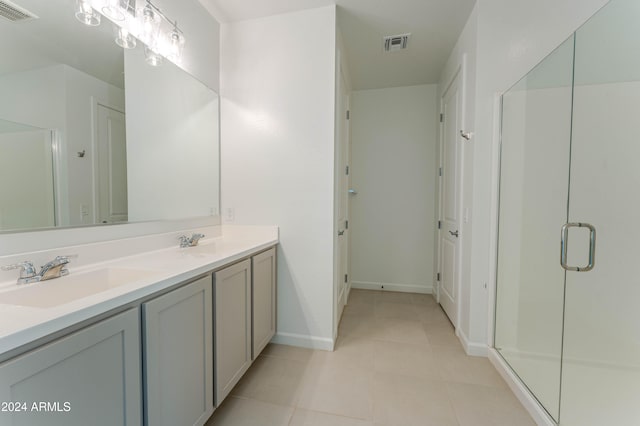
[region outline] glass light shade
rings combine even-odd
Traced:
[[[137,42],[135,37],[125,28],[114,25],[115,41],[119,46],[127,49],[131,49],[136,47]]]
[[[148,45],[155,45],[157,42],[160,27],[161,19],[160,15],[148,4],[137,14],[141,17],[140,28],[140,36],[143,42]]]
[[[91,3],[87,0],[76,0],[76,10],[75,17],[81,22],[86,25],[91,26],[96,26],[100,25],[101,19],[101,15],[92,9]]]
[[[168,55],[167,56],[169,59],[175,62],[179,62],[181,58],[185,43],[185,39],[183,34],[178,31],[177,28],[174,28],[169,35]]]
[[[125,18],[125,9],[121,7],[121,0],[107,0],[105,5],[102,9],[102,13],[109,18],[114,21],[123,21]]]
[[[163,56],[158,53],[153,49],[145,45],[144,51],[145,55],[145,60],[149,65],[154,66],[159,66],[162,64],[164,59]]]

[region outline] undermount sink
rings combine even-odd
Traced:
[[[0,293],[0,304],[23,306],[42,308],[48,308],[64,304],[127,284],[146,279],[158,274],[154,271],[120,268],[106,268],[98,270],[68,275],[60,278],[19,286],[12,290]]]

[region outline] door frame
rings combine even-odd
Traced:
[[[456,277],[454,285],[456,292],[456,315],[455,322],[456,334],[460,324],[461,308],[460,297],[461,293],[463,248],[465,239],[464,209],[464,199],[463,195],[464,185],[464,172],[465,144],[461,142],[459,153],[456,159],[458,172],[456,189],[458,201],[458,208],[456,212],[459,227],[458,250],[456,264]],[[438,180],[438,191],[436,217],[436,261],[434,274],[440,274],[440,281],[437,275],[433,277],[436,300],[440,305],[440,290],[442,275],[441,264],[443,257],[442,233],[445,229],[440,229],[437,224],[443,221],[442,211],[444,194],[443,187],[443,181],[440,171],[444,166],[443,150],[444,144],[444,121],[439,121],[438,158],[438,168],[436,176]],[[466,104],[465,85],[466,55],[464,55],[460,64],[440,95],[439,106],[439,113],[444,115],[444,99],[452,85],[457,81],[458,89],[460,93],[460,100],[457,112],[460,118],[460,124],[463,130],[466,124],[465,109]]]
[[[99,107],[101,106],[123,114],[126,121],[126,112],[120,108],[99,100],[94,96],[90,96],[91,108],[91,147],[93,155],[91,155],[92,194],[92,222],[95,226],[98,222],[99,210],[99,182],[98,133],[98,119]]]

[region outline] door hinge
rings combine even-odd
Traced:
[[[440,282],[440,274],[438,271],[437,276],[437,281]]]
[[[441,222],[439,219],[438,224],[438,229],[441,229]]]
[[[346,119],[349,120],[350,118],[350,112],[348,109],[346,112]]]
[[[439,176],[442,176],[442,167],[440,167],[439,170]]]
[[[347,283],[348,281],[348,274],[345,274],[344,277],[344,282]]]
[[[345,229],[349,229],[349,222],[347,219],[345,222]]]
[[[348,175],[349,175],[349,168],[348,164],[345,168],[345,174]]]
[[[444,115],[442,112],[440,115],[440,122],[443,123],[444,121]]]

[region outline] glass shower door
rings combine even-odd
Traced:
[[[559,265],[558,230],[567,220],[567,200],[568,196],[574,40],[572,36],[506,93],[502,97],[502,131],[499,226],[495,332],[495,348],[554,419],[558,419],[559,412],[565,270]]]
[[[564,426],[640,425],[640,248],[640,83],[640,3],[636,0],[613,0],[576,32],[574,101],[569,222],[589,222],[596,228],[595,267],[589,272],[568,271],[566,281],[566,301],[560,423]],[[568,237],[568,265],[583,266],[588,263],[589,233],[580,228],[571,228]]]

